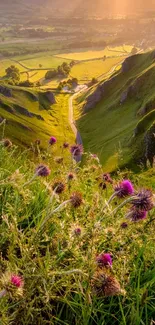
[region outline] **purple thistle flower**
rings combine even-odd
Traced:
[[[132,201],[133,207],[140,210],[144,211],[148,211],[152,209],[154,206],[153,199],[153,195],[151,191],[146,189],[142,189]]]
[[[10,148],[12,145],[12,141],[11,143],[10,139],[3,139],[2,142],[3,146],[7,148]]]
[[[113,182],[110,176],[110,174],[106,173],[104,173],[103,176],[103,180],[107,182],[112,184]]]
[[[55,192],[55,193],[60,194],[65,190],[65,184],[64,183],[60,181],[56,181],[53,185],[52,187]]]
[[[105,182],[101,182],[99,185],[99,187],[103,190],[104,190],[108,187],[107,186]]]
[[[144,219],[147,217],[147,211],[145,211],[133,209],[132,213],[130,214],[129,212],[129,215],[132,221],[136,222]]]
[[[82,194],[78,192],[74,192],[74,194],[73,192],[70,198],[71,202],[71,204],[74,208],[78,208],[83,203]]]
[[[79,227],[74,229],[74,234],[78,236],[81,235],[81,228]]]
[[[54,145],[57,141],[55,137],[53,135],[51,138],[50,136],[49,143],[50,145]]]
[[[66,141],[64,144],[63,142],[63,148],[65,149],[69,147],[69,145]]]
[[[122,294],[125,294],[125,291],[121,289],[121,287],[119,283],[115,277],[114,276],[110,276],[102,271],[103,270],[98,270],[94,275],[92,279],[91,284],[94,294],[95,294],[99,297],[110,297]]]
[[[63,162],[63,157],[57,157],[56,159],[55,157],[55,162],[59,164],[62,164]]]
[[[90,158],[96,160],[99,164],[100,161],[97,155],[95,154],[90,154]]]
[[[106,253],[107,254],[101,254],[96,257],[96,262],[101,266],[112,266],[112,259],[110,254]]]
[[[121,229],[122,228],[124,229],[128,227],[128,224],[125,222],[124,221],[121,225]]]
[[[10,280],[12,284],[18,288],[22,287],[23,286],[23,282],[21,277],[17,275],[11,275],[11,279]]]
[[[50,170],[46,165],[41,165],[43,164],[39,165],[36,169],[36,174],[37,176],[46,177],[50,174],[51,171]]]
[[[125,180],[123,181],[118,185],[115,187],[115,192],[118,197],[121,198],[128,196],[132,194],[133,194],[134,190],[132,183],[128,180]]]
[[[77,157],[82,155],[83,151],[83,146],[81,145],[77,145],[79,144],[71,146],[70,151],[73,156],[73,157]]]
[[[67,177],[68,181],[73,180],[75,176],[74,175],[73,173],[69,173]]]

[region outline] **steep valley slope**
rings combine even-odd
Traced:
[[[145,166],[147,161],[152,165],[155,152],[155,67],[155,52],[153,51],[147,53],[134,55],[126,59],[122,65],[122,68],[109,79],[99,83],[77,98],[75,109],[76,114],[80,115],[77,121],[77,125],[83,139],[84,147],[89,151],[99,154],[101,161],[107,170],[113,170],[119,167],[129,166],[135,168],[142,164]]]
[[[74,141],[74,136],[70,127],[68,119],[68,106],[69,94],[62,94],[54,93],[49,90],[38,90],[38,88],[28,88],[15,86],[11,86],[1,82],[0,85],[0,136],[9,137],[14,143],[24,147],[28,147],[38,139],[41,141],[41,148],[46,148],[50,135],[55,135],[61,145],[65,141]]]

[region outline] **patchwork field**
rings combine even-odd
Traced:
[[[107,57],[115,56],[119,56],[128,53],[130,53],[133,47],[134,46],[117,46],[119,47],[110,48],[108,47],[103,50],[94,50],[96,51],[90,50],[81,50],[78,52],[66,53],[55,55],[55,57],[60,58],[74,60],[88,60],[100,58],[104,56],[109,56]]]
[[[110,71],[111,68],[116,65],[124,59],[126,58],[127,52],[131,52],[131,46],[121,46],[119,47],[111,48],[107,48],[103,50],[95,51],[82,51],[77,53],[59,54],[56,57],[53,52],[46,52],[34,54],[24,55],[13,57],[14,58],[0,60],[0,78],[3,78],[5,75],[5,71],[10,65],[14,65],[20,70],[21,74],[21,81],[25,81],[29,76],[29,81],[34,83],[40,81],[41,81],[43,88],[51,87],[52,88],[57,88],[59,82],[63,80],[60,78],[56,78],[52,80],[44,80],[45,75],[48,70],[60,66],[64,61],[69,63],[72,59],[81,61],[86,60],[85,62],[81,62],[73,67],[69,76],[78,78],[80,83],[86,82],[90,80],[94,77],[97,78],[102,75]],[[109,57],[106,60],[96,59],[105,55]]]
[[[122,61],[122,58],[118,57],[114,57],[116,58],[109,58],[104,61],[105,60],[98,59],[100,60],[95,60],[84,62],[74,65],[71,71],[71,76],[74,77],[78,78],[78,80],[84,81],[88,81],[92,79],[93,77],[97,78],[102,75],[109,72],[111,68],[118,64]]]
[[[25,71],[25,68],[20,65],[21,64],[16,63],[16,64],[10,59],[6,59],[4,60],[0,60],[0,76],[1,78],[5,76],[5,71],[9,66],[13,64],[13,65],[17,65],[16,66],[20,71],[21,72]]]
[[[35,69],[39,68],[39,65],[42,65],[42,68],[47,69],[55,68],[62,64],[64,62],[64,59],[55,57],[51,54],[52,55],[47,55],[47,52],[46,55],[35,56],[31,56],[26,58],[26,57],[19,59],[19,62],[30,69]],[[68,58],[68,60],[66,59],[65,61],[70,61]]]

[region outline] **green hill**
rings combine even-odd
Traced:
[[[122,68],[112,76],[109,80],[99,83],[77,98],[75,113],[78,118],[77,124],[83,140],[86,150],[100,154],[100,158],[106,169],[113,170],[117,167],[122,167],[126,165],[138,165],[142,163],[146,164],[146,160],[145,156],[147,152],[151,150],[152,142],[149,146],[151,136],[154,132],[155,110],[155,51],[142,54],[140,54],[127,58],[122,65]],[[153,141],[153,147],[155,146]]]
[[[41,148],[46,148],[48,139],[52,135],[56,136],[60,143],[62,144],[66,138],[67,141],[74,141],[74,137],[71,130],[68,120],[68,105],[69,95],[54,93],[50,90],[43,91],[29,88],[10,86],[4,84],[0,84],[0,118],[1,124],[5,118],[6,122],[4,133],[4,136],[12,139],[14,143],[26,146],[30,145],[37,139],[41,139]],[[1,135],[2,137],[2,130]]]

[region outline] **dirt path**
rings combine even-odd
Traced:
[[[81,135],[76,126],[74,119],[73,102],[74,98],[79,94],[87,89],[87,86],[84,85],[82,89],[79,89],[81,90],[75,93],[75,94],[70,97],[69,102],[69,123],[73,132],[75,135],[76,139],[76,143],[80,145],[83,145],[83,143]],[[81,156],[75,161],[80,162],[82,157],[82,156]]]

